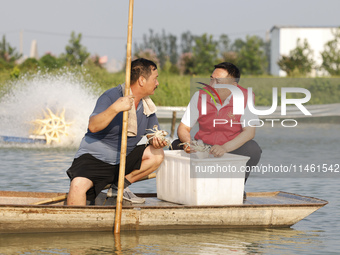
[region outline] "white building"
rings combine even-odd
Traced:
[[[313,51],[313,57],[315,61],[316,66],[320,66],[322,63],[322,58],[320,53],[324,51],[324,45],[329,41],[334,39],[334,31],[339,27],[305,27],[283,26],[275,26],[270,30],[271,34],[271,49],[270,70],[270,74],[278,76],[286,76],[286,72],[280,69],[277,63],[282,55],[289,55],[290,51],[296,48],[297,44],[297,39],[300,38],[301,44],[307,38],[308,43]],[[313,76],[326,75],[327,73],[325,71],[314,69],[311,74]]]

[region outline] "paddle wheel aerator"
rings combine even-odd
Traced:
[[[72,123],[69,123],[65,121],[65,110],[64,108],[60,114],[56,113],[55,115],[49,108],[46,108],[47,112],[43,111],[45,118],[43,119],[37,119],[33,121],[34,126],[35,124],[35,129],[32,131],[34,137],[43,136],[46,140],[46,144],[51,144],[51,142],[55,142],[59,143],[61,141],[61,137],[64,136],[68,136],[67,130]]]

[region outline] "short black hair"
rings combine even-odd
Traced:
[[[241,74],[240,73],[239,69],[233,64],[229,62],[223,62],[219,64],[214,66],[216,70],[216,68],[221,68],[227,71],[229,75],[230,76],[234,78],[237,83],[239,82]]]
[[[152,61],[143,58],[139,58],[131,62],[131,69],[130,84],[132,84],[136,82],[140,76],[142,76],[147,79],[150,77],[151,73],[152,70],[156,70],[157,69],[157,65]]]

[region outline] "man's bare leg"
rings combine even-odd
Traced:
[[[148,175],[154,171],[159,167],[162,162],[164,158],[164,152],[162,148],[160,149],[156,149],[152,146],[148,146],[145,150],[143,154],[142,160],[141,167],[139,170],[135,170],[133,171],[129,174],[125,176],[126,179],[131,183],[132,183]]]
[[[76,177],[71,181],[70,188],[67,198],[67,205],[76,205],[85,206],[86,204],[86,193],[93,185],[92,181],[84,177]]]

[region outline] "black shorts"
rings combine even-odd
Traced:
[[[67,171],[67,175],[68,175],[71,181],[77,177],[85,177],[93,182],[93,187],[88,190],[86,194],[87,200],[91,201],[95,199],[104,188],[106,185],[114,183],[118,181],[119,171],[119,164],[113,165],[106,163],[94,157],[90,154],[84,154],[79,157],[75,158],[71,166]],[[145,145],[139,145],[134,148],[128,155],[126,158],[126,166],[125,175],[129,174],[134,170],[140,169],[143,154],[146,147]]]

